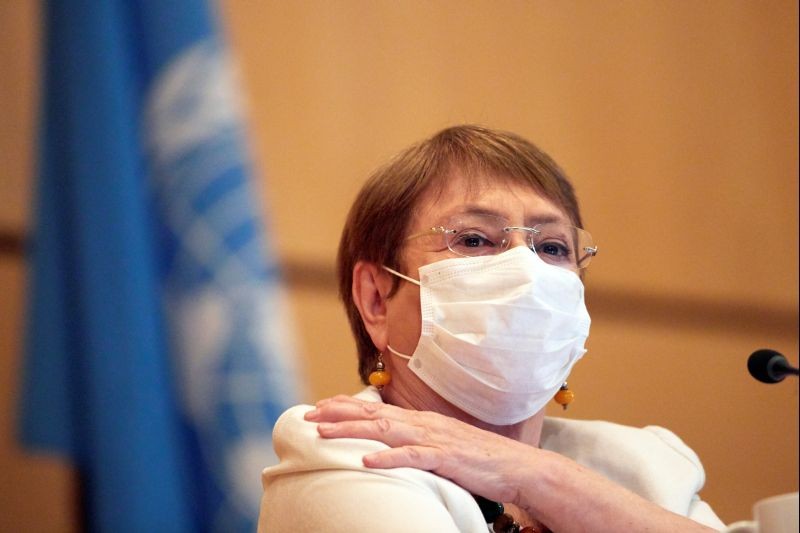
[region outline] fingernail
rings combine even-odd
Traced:
[[[316,409],[312,409],[314,410],[309,411],[304,415],[304,419],[308,421],[312,421],[317,419],[319,416],[319,411]]]
[[[326,432],[331,430],[334,428],[334,424],[330,423],[319,423],[318,426],[318,430],[322,432]]]

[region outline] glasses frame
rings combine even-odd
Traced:
[[[528,246],[531,250],[538,254],[532,236],[541,233],[539,227],[551,223],[543,223],[533,227],[519,226],[506,226],[501,229],[506,233],[510,233],[513,231],[522,231],[528,234],[527,240]],[[453,229],[449,229],[443,226],[435,226],[409,236],[405,240],[410,240],[425,236],[437,234],[443,234],[444,236],[457,234],[459,230]],[[598,246],[595,245],[591,246],[584,246],[582,251],[586,254],[576,260],[575,266],[579,270],[585,269],[598,252]],[[581,228],[567,224],[560,224],[560,225],[577,230],[587,235],[591,240],[591,235]],[[467,256],[452,249],[449,238],[447,241],[447,248],[452,252],[463,257],[476,257],[474,256]],[[510,240],[505,239],[500,250],[505,251],[510,246]]]

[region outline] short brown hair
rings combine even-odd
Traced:
[[[362,188],[351,208],[344,227],[338,251],[337,266],[339,289],[357,345],[360,377],[365,384],[375,365],[377,351],[363,323],[352,297],[353,269],[359,260],[402,270],[401,255],[411,215],[423,193],[434,187],[442,188],[452,169],[459,169],[471,177],[481,174],[490,174],[529,186],[562,209],[576,227],[583,227],[577,199],[571,184],[563,172],[549,156],[521,136],[474,125],[464,125],[448,128],[401,152],[373,173]]]

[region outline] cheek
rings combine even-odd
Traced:
[[[401,287],[389,303],[388,310],[389,342],[394,349],[410,355],[416,347],[421,331],[421,319],[419,289],[412,284],[408,283]]]

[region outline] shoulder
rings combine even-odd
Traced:
[[[633,455],[626,460],[638,458],[646,459],[658,456],[664,459],[681,463],[703,475],[704,480],[703,468],[697,454],[674,433],[667,429],[659,426],[633,427],[600,420],[576,420],[547,417],[544,423],[542,433],[543,447],[550,448],[547,444],[557,447],[565,453],[573,453],[596,460],[616,462],[621,452]]]
[[[589,421],[554,418],[546,418],[543,428],[541,443],[543,448],[562,454],[600,473],[641,496],[677,513],[687,516],[705,481],[705,472],[697,455],[674,433],[662,427],[652,426],[638,428],[602,421]]]
[[[308,405],[298,405],[287,410],[276,422],[273,433],[273,445],[280,462],[262,471],[263,496],[258,530],[272,532],[310,530],[339,531],[356,531],[374,529],[385,531],[486,531],[486,525],[472,497],[458,486],[429,472],[406,468],[375,470],[363,467],[363,455],[388,448],[383,443],[365,439],[323,439],[317,434],[316,424],[304,420],[304,414],[313,408]],[[368,389],[356,396],[368,401],[380,401],[378,393]]]
[[[363,469],[361,458],[366,454],[388,448],[380,442],[364,439],[322,439],[317,433],[317,424],[305,420],[303,416],[314,408],[310,405],[296,405],[285,411],[277,420],[273,429],[273,446],[280,463],[275,466],[265,468],[262,474],[262,480],[265,485],[272,479],[287,473],[322,469],[345,468]],[[380,401],[380,396],[368,388],[356,395],[360,399],[368,401]]]

